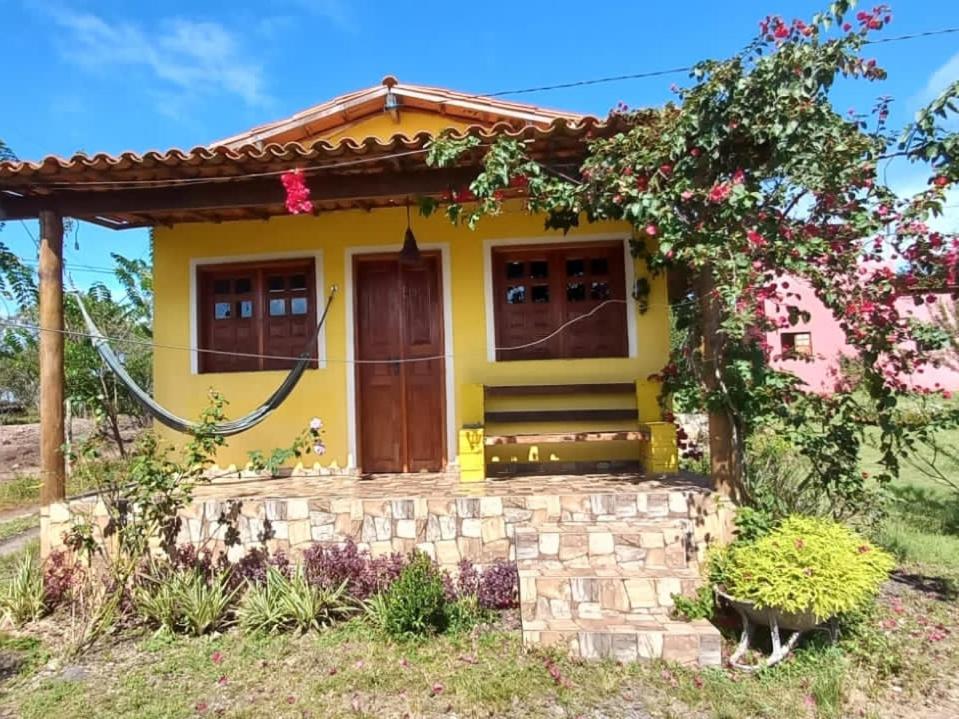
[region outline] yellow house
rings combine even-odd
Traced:
[[[630,660],[652,657],[718,667],[722,658],[720,633],[707,622],[678,623],[672,616],[674,594],[695,592],[704,548],[729,537],[730,508],[705,479],[678,472],[675,427],[661,418],[658,384],[647,379],[665,365],[669,351],[666,278],[650,276],[630,252],[631,229],[626,224],[588,224],[564,234],[545,230],[543,218],[525,212],[522,181],[509,191],[502,213],[482,220],[475,231],[451,223],[440,211],[426,218],[415,209],[420,199],[463,194],[480,170],[482,147],[505,135],[523,140],[531,157],[551,171],[576,176],[590,139],[619,129],[595,118],[434,88],[402,84],[391,79],[204,148],[0,164],[0,218],[40,220],[41,449],[43,476],[41,551],[62,547],[65,534],[81,516],[102,540],[110,525],[106,497],[64,498],[62,217],[77,217],[115,229],[154,227],[155,400],[180,417],[197,417],[212,387],[229,399],[229,417],[244,417],[311,359],[291,393],[262,422],[234,436],[218,457],[220,476],[196,488],[181,513],[179,540],[236,558],[252,547],[297,554],[316,544],[351,542],[374,555],[420,551],[454,572],[460,562],[515,561],[524,642],[561,645],[580,656]],[[317,417],[323,420],[326,451],[280,479],[242,473],[250,452],[288,446]],[[481,146],[449,167],[430,167],[425,154],[438,132],[479,138]],[[298,169],[310,193],[311,213],[289,214],[283,180]]]
[[[451,223],[440,211],[427,218],[417,212],[417,198],[464,191],[478,171],[478,155],[452,168],[430,168],[424,158],[431,139],[443,131],[476,136],[487,143],[503,134],[524,139],[535,157],[548,166],[575,171],[589,137],[612,129],[593,117],[403,83],[389,77],[380,85],[336,98],[287,118],[194,150],[42,161],[35,175],[104,180],[85,183],[83,216],[111,227],[154,226],[155,328],[155,396],[159,403],[183,417],[197,417],[212,387],[227,397],[231,417],[246,414],[281,384],[336,289],[314,350],[316,359],[290,396],[265,422],[232,438],[217,462],[243,468],[250,451],[286,447],[315,416],[324,420],[325,455],[306,458],[327,473],[459,472],[465,481],[512,473],[575,473],[591,469],[672,472],[677,468],[673,425],[661,421],[657,385],[646,379],[668,361],[666,278],[650,276],[629,251],[630,228],[624,224],[587,224],[566,234],[544,230],[543,219],[525,212],[519,187],[501,215],[483,220],[475,231]],[[284,209],[280,174],[301,168],[311,191],[314,213],[293,216]],[[649,282],[648,309],[641,311],[632,294],[639,280]],[[413,232],[420,256],[400,257],[407,228]]]

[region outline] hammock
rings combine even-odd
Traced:
[[[148,414],[167,427],[180,433],[191,434],[201,430],[200,425],[175,415],[161,406],[132,379],[104,336],[94,323],[85,306],[80,293],[74,289],[79,308],[94,346],[104,363],[116,376]],[[203,429],[208,433],[218,436],[231,436],[247,431],[261,422],[283,403],[297,385],[308,365],[313,361],[312,352],[337,290],[335,285],[331,291],[317,326],[296,361],[289,374],[268,399],[250,413],[240,418],[214,425],[212,430]]]

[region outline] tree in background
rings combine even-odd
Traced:
[[[465,153],[484,152],[484,170],[470,186],[451,193],[445,212],[452,221],[475,225],[483,216],[502,212],[503,202],[521,188],[529,211],[546,214],[546,227],[567,230],[582,221],[625,220],[633,226],[632,248],[653,273],[668,273],[685,283],[686,293],[677,321],[684,339],[660,375],[668,392],[683,390],[702,399],[711,419],[711,469],[717,484],[734,496],[744,494],[747,438],[761,428],[771,428],[789,440],[809,460],[812,478],[838,502],[853,504],[863,499],[868,488],[859,466],[859,451],[867,426],[879,427],[883,469],[878,478],[882,483],[897,475],[900,454],[910,449],[910,436],[900,400],[913,392],[902,381],[927,360],[911,340],[912,323],[894,306],[903,286],[935,274],[954,284],[959,255],[957,241],[928,229],[927,219],[941,213],[945,190],[959,179],[956,134],[943,128],[943,119],[956,111],[957,83],[900,134],[887,127],[889,99],[879,99],[870,113],[840,113],[829,96],[837,79],[880,81],[886,72],[862,54],[872,35],[892,21],[887,6],[853,14],[851,1],[839,0],[809,22],[766,17],[755,40],[729,60],[699,62],[691,72],[692,87],[674,88],[677,99],[660,109],[635,111],[621,105],[610,117],[624,129],[592,141],[577,178],[558,174],[530,159],[521,140],[502,138],[483,148],[478,138],[441,138],[432,145],[429,160],[436,165],[453,165]],[[863,361],[862,393],[840,385],[829,396],[808,392],[794,375],[772,369],[765,333],[808,316],[782,274],[804,277],[835,316]],[[879,164],[897,155],[930,168],[929,189],[913,197],[900,199],[882,180]],[[909,269],[899,278],[886,268],[891,256]]]

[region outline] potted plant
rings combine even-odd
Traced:
[[[753,670],[778,663],[793,649],[802,634],[829,622],[834,638],[836,617],[861,606],[873,598],[895,564],[892,557],[840,523],[830,520],[795,515],[787,518],[768,533],[752,541],[735,543],[714,553],[710,559],[710,575],[717,597],[729,605],[739,614],[743,624],[742,638],[730,661],[731,666],[746,670]],[[764,665],[747,665],[739,662],[749,647],[756,626],[770,627],[773,652]],[[780,633],[783,629],[792,633],[784,644]]]

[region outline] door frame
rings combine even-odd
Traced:
[[[354,258],[360,255],[398,254],[402,247],[399,243],[384,245],[352,246],[345,249],[345,271],[346,319],[345,365],[348,469],[356,469],[358,465],[358,411],[356,376],[356,351]],[[426,251],[438,251],[440,260],[440,279],[442,286],[443,353],[446,357],[444,365],[445,444],[446,470],[458,465],[456,420],[456,405],[454,359],[452,355],[453,339],[453,315],[450,247],[449,243],[419,243],[420,249]]]

